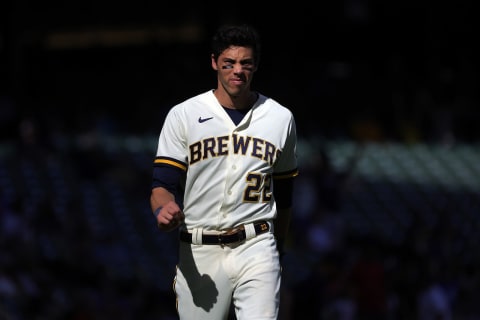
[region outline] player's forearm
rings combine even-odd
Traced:
[[[151,193],[150,202],[152,212],[154,212],[160,207],[161,207],[165,206],[168,202],[173,201],[175,200],[174,195],[164,188],[162,187],[156,187],[158,188],[153,188]]]
[[[290,223],[292,214],[292,210],[291,208],[287,208],[285,209],[278,209],[277,216],[275,220],[274,221],[274,231],[275,237],[279,240],[285,241],[287,237],[290,226]]]
[[[279,252],[280,258],[281,260],[285,253],[285,244],[289,229],[290,225],[290,222],[292,214],[292,208],[288,208],[286,209],[278,209],[277,216],[274,222],[274,233],[277,243],[277,248]]]

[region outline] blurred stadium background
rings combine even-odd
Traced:
[[[173,104],[216,85],[209,63],[209,36],[220,23],[245,21],[255,24],[263,36],[262,62],[253,87],[289,107],[298,119],[300,174],[297,184],[294,219],[285,259],[281,319],[429,319],[423,312],[446,319],[471,320],[480,318],[479,230],[480,224],[480,162],[479,55],[475,40],[478,24],[474,2],[381,1],[353,0],[265,5],[250,3],[123,1],[7,1],[0,3],[0,215],[0,319],[36,319],[175,319],[174,300],[171,286],[176,258],[176,236],[158,232],[148,204],[152,163],[164,115]]]

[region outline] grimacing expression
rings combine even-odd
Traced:
[[[232,94],[239,92],[246,88],[248,88],[252,79],[253,75],[257,68],[254,60],[252,48],[247,47],[231,46],[221,53],[216,62],[212,55],[212,68],[217,71],[219,80],[226,91]]]

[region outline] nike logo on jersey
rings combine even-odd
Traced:
[[[199,117],[198,120],[199,123],[202,123],[207,121],[213,119],[213,117],[205,118],[202,119],[202,117]]]

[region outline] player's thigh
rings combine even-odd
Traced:
[[[190,246],[190,244],[180,243],[180,257],[175,280],[174,288],[177,298],[177,307],[181,319],[204,319],[208,320],[213,319],[224,319],[229,310],[231,301],[232,283],[223,269],[222,265],[223,253],[219,246]]]
[[[278,313],[280,294],[281,274],[281,269],[273,235],[268,234],[264,235],[260,235],[253,244],[240,254],[242,264],[242,271],[233,294],[234,303],[238,320],[242,320],[277,319]]]

